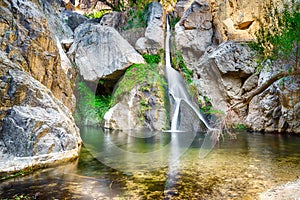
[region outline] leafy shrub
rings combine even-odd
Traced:
[[[98,19],[102,17],[104,15],[112,11],[109,9],[102,9],[104,10],[100,10],[96,12],[91,13],[84,15],[88,18],[93,19]]]
[[[142,55],[145,60],[148,64],[158,64],[161,60],[161,58],[159,54],[152,55],[148,54],[144,54]]]

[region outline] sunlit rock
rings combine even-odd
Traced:
[[[213,30],[212,27],[212,18],[209,5],[207,3],[200,1],[201,2],[195,1],[191,5],[184,13],[182,17],[175,27],[175,34],[176,48],[181,52],[186,64],[189,66],[197,65],[196,64],[199,58],[203,55],[206,50],[212,43]]]
[[[7,57],[13,62],[21,66],[22,70],[26,71],[34,78],[40,82],[53,92],[53,94],[65,104],[70,110],[74,110],[75,106],[75,100],[72,89],[72,81],[67,74],[73,74],[73,69],[62,64],[60,54],[57,46],[57,42],[64,38],[68,38],[72,36],[72,32],[71,29],[62,23],[58,14],[59,4],[57,1],[52,1],[51,4],[47,1],[41,1],[40,4],[36,4],[30,1],[22,1],[12,0],[11,2],[7,1],[4,1],[0,4],[1,14],[6,20],[0,20],[0,38],[2,42],[0,48],[3,51],[7,53]],[[57,10],[53,9],[52,4],[54,5]]]
[[[134,129],[137,130],[141,129],[156,130],[161,130],[169,128],[168,98],[166,88],[166,83],[163,77],[158,73],[157,69],[150,68],[143,65],[135,65],[128,69],[116,88],[113,94],[113,107],[104,115],[104,127],[109,129],[126,130]]]
[[[296,77],[292,76],[284,79],[279,80],[266,89],[265,91],[253,98],[249,105],[249,109],[247,119],[246,117],[246,122],[252,129],[256,130],[272,132],[274,131],[285,132],[300,133],[300,80]],[[261,73],[259,77],[258,86],[260,86],[277,72],[270,70]]]
[[[72,114],[68,108],[52,94],[52,92],[38,81],[33,78],[29,73],[22,71],[21,67],[13,63],[7,58],[5,53],[0,50],[0,59],[1,63],[0,74],[0,115],[1,119],[0,124],[0,154],[1,160],[6,162],[0,162],[0,172],[8,172],[22,169],[26,167],[33,167],[53,164],[64,160],[68,160],[77,157],[81,142],[79,131],[75,124]]]
[[[249,77],[254,73],[255,68],[255,63],[252,59],[249,48],[239,45],[233,42],[225,42],[215,48],[212,48],[202,56],[197,65],[198,66],[193,67],[194,75],[193,80],[201,94],[209,98],[214,108],[222,111],[226,112],[231,103],[234,98],[242,94],[243,86],[245,81]]]
[[[118,80],[122,74],[120,71],[125,71],[127,67],[128,67],[134,63],[144,63],[143,57],[139,54],[135,50],[114,28],[107,26],[102,26],[99,24],[85,23],[87,24],[80,25],[75,31],[75,37],[74,42],[70,48],[69,55],[72,60],[75,64],[78,69],[84,80],[88,81],[97,82],[101,78],[106,78],[108,75],[111,78]]]
[[[163,15],[163,11],[161,3],[153,2],[149,4],[148,12],[149,14],[146,31],[145,32],[145,36],[138,39],[135,45],[135,48],[141,53],[153,54],[157,54],[159,50],[163,48],[164,46],[164,36]]]

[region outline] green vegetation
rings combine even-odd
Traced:
[[[170,17],[170,25],[171,29],[174,29],[176,24],[180,21],[181,18],[179,17],[174,18],[176,17]]]
[[[75,115],[75,119],[79,124],[83,122],[84,119],[91,117],[96,116],[99,121],[102,121],[103,118],[105,113],[109,110],[111,103],[111,99],[110,95],[104,96],[105,95],[98,96],[83,82],[79,82],[78,84],[78,88],[79,96],[77,99],[77,105]]]
[[[199,98],[198,103],[200,105],[200,109],[202,113],[212,115],[219,115],[224,116],[225,114],[224,112],[220,110],[212,109],[213,108],[212,105],[211,100],[206,96],[200,96],[203,98]]]
[[[297,69],[299,61],[299,52],[300,30],[300,5],[299,1],[292,0],[290,4],[285,4],[283,10],[279,10],[272,0],[271,2],[267,14],[265,17],[265,22],[261,22],[261,26],[259,30],[256,34],[257,40],[248,44],[251,48],[257,51],[260,63],[268,60],[272,61],[279,60],[283,62],[292,64],[290,69],[290,72]]]
[[[193,71],[187,68],[187,67],[184,62],[182,55],[180,51],[176,50],[173,56],[172,57],[172,66],[176,69],[180,71],[183,75],[186,81],[190,84],[192,83],[192,79]]]
[[[144,54],[142,55],[145,60],[148,64],[158,64],[161,60],[161,56],[158,54],[152,55],[148,54]]]
[[[271,1],[267,14],[265,17],[265,22],[262,22],[259,30],[256,34],[257,40],[249,43],[250,48],[257,51],[258,65],[257,72],[260,72],[263,68],[272,66],[272,69],[277,72],[275,74],[254,90],[246,94],[244,94],[242,100],[233,105],[232,108],[239,106],[247,106],[256,95],[260,94],[276,81],[285,77],[290,77],[294,75],[300,75],[299,62],[300,24],[300,12],[299,14],[300,5],[299,1],[292,0],[289,4],[285,4],[283,10],[278,10],[273,1]],[[282,80],[281,85],[284,85],[284,80]]]
[[[121,101],[124,101],[124,97],[128,96],[130,92],[134,89],[135,91],[135,98],[139,98],[139,106],[138,110],[136,114],[140,122],[143,123],[147,120],[147,113],[155,106],[168,108],[168,96],[166,91],[167,85],[165,78],[158,73],[158,56],[156,55],[151,56],[147,55],[149,64],[134,64],[128,68],[120,81],[116,87],[114,92],[112,96],[112,106]],[[155,99],[155,103],[153,105],[153,100],[150,99]]]
[[[132,66],[127,69],[125,73],[114,92],[112,99],[112,105],[116,104],[117,102],[121,100],[123,96],[129,94],[129,93],[135,86],[140,85],[141,87],[139,88],[143,91],[146,91],[150,89],[150,87],[155,87],[160,91],[164,91],[164,88],[167,84],[165,80],[158,73],[157,64],[133,64]]]
[[[23,176],[27,175],[33,172],[34,168],[35,167],[28,167],[26,168],[25,168],[12,174],[9,174],[2,177],[0,177],[0,181],[1,181],[17,177],[22,176]]]
[[[104,10],[100,10],[96,12],[91,13],[84,15],[88,18],[93,19],[98,19],[102,17],[104,15],[112,11],[109,9],[102,9]]]
[[[234,124],[234,129],[241,130],[245,130],[247,128],[246,125],[242,124]]]
[[[128,17],[127,24],[122,28],[125,30],[131,29],[134,28],[145,28],[147,27],[148,17],[149,16],[148,9],[148,3],[149,5],[150,1],[138,1],[134,4],[132,4],[132,7],[127,11],[128,13]]]

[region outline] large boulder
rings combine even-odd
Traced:
[[[107,26],[101,26],[100,24],[86,23],[79,26],[75,31],[75,35],[74,42],[70,48],[69,52],[69,56],[78,68],[79,72],[82,76],[85,81],[96,82],[100,79],[110,79],[117,80],[121,77],[123,73],[128,67],[134,63],[143,63],[145,62],[142,56],[136,52],[136,51],[114,28]]]
[[[163,9],[161,4],[156,2],[153,2],[149,4],[148,11],[148,18],[147,27],[145,32],[145,36],[140,38],[136,41],[135,48],[141,53],[153,54],[157,54],[160,49],[163,49],[164,45],[164,36],[163,15]]]
[[[23,1],[13,0],[11,1],[1,1],[0,6],[1,13],[0,26],[0,39],[1,41],[0,50],[6,52],[8,57],[11,61],[20,65],[23,70],[29,73],[34,78],[40,82],[53,92],[54,96],[60,99],[72,112],[75,107],[75,98],[72,89],[72,83],[74,76],[73,68],[63,65],[68,62],[61,62],[61,56],[63,56],[63,51],[59,51],[60,39],[72,37],[72,30],[61,22],[59,16],[55,10],[54,11],[48,1],[39,1],[39,5],[29,1]],[[59,1],[51,1],[53,4]]]
[[[255,63],[256,62],[252,61],[251,52],[248,48],[244,47],[233,42],[225,42],[215,48],[212,48],[202,56],[198,63],[198,65],[192,68],[194,76],[193,79],[196,86],[200,93],[210,99],[213,106],[216,109],[226,112],[229,106],[232,105],[234,99],[235,99],[241,95],[243,91],[250,90],[253,88],[248,88],[251,86],[250,82],[245,85],[245,81],[254,73],[255,69]]]
[[[166,89],[166,80],[158,73],[158,69],[144,65],[135,65],[128,69],[116,88],[112,97],[114,106],[104,115],[104,127],[109,129],[124,130],[128,130],[133,129],[137,130],[141,129],[156,130],[161,130],[169,128],[168,97]]]
[[[52,92],[38,81],[33,78],[29,73],[22,71],[21,67],[11,62],[7,57],[6,53],[0,51],[0,64],[1,62],[0,72],[0,154],[1,161],[6,161],[0,163],[0,172],[10,172],[20,170],[27,167],[45,166],[54,164],[58,162],[72,159],[78,156],[81,141],[79,131],[75,124],[72,114],[68,108],[52,94]]]
[[[203,55],[206,50],[212,43],[213,30],[212,23],[212,18],[209,5],[202,1],[194,1],[191,5],[185,12],[179,22],[176,24],[175,29],[176,34],[175,37],[176,46],[177,50],[181,51],[183,57],[185,61],[188,66],[194,66],[197,62],[199,58]]]

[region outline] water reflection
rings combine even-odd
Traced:
[[[101,162],[110,167],[122,171],[127,171],[131,172],[137,170],[155,170],[162,167],[169,166],[169,163],[178,160],[181,155],[186,151],[194,140],[195,134],[190,132],[180,133],[172,133],[150,132],[146,131],[140,132],[121,132],[119,131],[105,132],[101,129],[85,129],[82,130],[82,138],[85,146],[93,156]],[[174,148],[176,148],[176,152],[174,152]]]
[[[31,198],[50,199],[147,199],[255,199],[259,193],[277,185],[297,179],[300,175],[300,137],[252,133],[238,133],[237,140],[226,139],[218,143],[210,154],[203,159],[198,159],[199,151],[205,138],[203,134],[147,132],[106,132],[100,129],[85,128],[81,130],[84,143],[79,159],[67,165],[38,171],[31,175],[0,182],[0,197],[10,199],[17,195],[24,195]],[[188,144],[189,148],[185,149]]]

